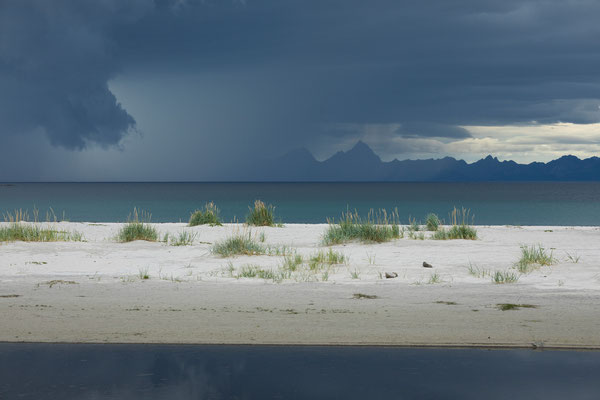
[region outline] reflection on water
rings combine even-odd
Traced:
[[[423,349],[356,347],[222,346],[135,345],[32,344],[0,343],[0,398],[5,399],[322,399],[592,399],[600,399],[600,352],[458,349]]]

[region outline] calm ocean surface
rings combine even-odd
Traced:
[[[470,208],[476,224],[505,225],[600,225],[600,182],[520,182],[510,183],[481,183],[18,183],[10,185],[0,185],[0,211],[38,208],[42,216],[50,206],[59,218],[64,214],[69,221],[110,222],[125,221],[134,207],[150,211],[154,222],[172,222],[187,221],[191,212],[209,201],[214,201],[221,210],[222,219],[227,223],[236,218],[243,221],[250,205],[257,198],[276,206],[276,213],[283,223],[324,223],[329,218],[338,218],[348,207],[365,214],[370,208],[398,209],[402,222],[407,223],[409,216],[424,220],[426,213],[433,212],[446,219],[453,206]]]
[[[600,352],[509,350],[358,347],[230,346],[37,344],[0,343],[0,398],[13,399],[170,399],[408,399],[498,400],[502,399],[545,400],[597,400],[600,395]]]

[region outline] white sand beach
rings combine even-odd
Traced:
[[[174,246],[161,242],[118,243],[115,238],[122,224],[113,223],[97,224],[60,222],[48,225],[60,230],[81,232],[83,242],[10,242],[0,244],[0,341],[279,344],[498,346],[600,348],[600,229],[596,227],[477,226],[479,240],[431,240],[427,231],[423,240],[403,238],[380,244],[355,242],[327,247],[320,243],[326,224],[287,224],[283,227],[249,228],[239,225],[187,227],[180,223],[153,224],[162,237],[186,231],[195,235],[193,245]],[[211,253],[212,244],[240,232],[253,236],[271,255],[224,257]],[[553,265],[532,268],[531,272],[520,274],[514,266],[521,256],[521,245],[542,246],[555,260]],[[283,267],[282,252],[300,254],[306,262],[280,280],[242,277],[244,268],[277,272]],[[346,256],[346,262],[312,270],[306,261],[318,252],[331,249]],[[512,273],[519,279],[515,283],[494,284],[492,277],[496,271]],[[528,306],[502,312],[498,303]],[[385,273],[398,275],[386,280]],[[434,268],[423,268],[424,260]]]

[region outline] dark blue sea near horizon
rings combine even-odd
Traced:
[[[145,399],[344,399],[416,399],[499,400],[503,399],[528,400],[597,400],[600,395],[600,351],[557,351],[414,348],[358,347],[141,345],[0,343],[0,399],[112,399]]]
[[[0,184],[0,212],[16,210],[40,210],[40,216],[45,216],[47,209],[52,208],[58,218],[76,222],[125,222],[134,207],[149,211],[153,222],[186,222],[191,212],[201,207],[208,201],[213,201],[220,208],[223,221],[244,220],[250,206],[256,198],[276,206],[277,218],[284,223],[325,223],[328,218],[337,218],[348,208],[365,215],[369,209],[397,209],[402,223],[407,223],[410,216],[422,221],[430,211],[446,219],[450,210],[456,206],[470,209],[476,225],[580,225],[589,226],[600,225],[600,182],[478,182],[474,183],[22,183]]]

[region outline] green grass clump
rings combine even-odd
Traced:
[[[496,284],[501,284],[514,283],[518,281],[519,277],[519,275],[512,272],[506,271],[495,271],[493,275],[491,275],[492,282]]]
[[[553,256],[553,252],[547,253],[545,249],[541,245],[535,246],[529,246],[523,245],[521,248],[521,258],[515,264],[515,266],[520,273],[528,273],[542,266],[547,266],[555,264],[556,260]]]
[[[134,208],[133,215],[129,215],[128,221],[119,231],[117,235],[117,240],[122,243],[138,240],[157,241],[159,236],[157,231],[153,226],[149,224],[152,215],[144,211],[138,212],[136,208]]]
[[[250,211],[246,218],[247,225],[260,226],[275,226],[274,213],[275,206],[269,205],[265,205],[265,203],[260,200],[256,200],[254,204],[254,208],[249,207]]]
[[[21,222],[13,222],[6,226],[0,227],[0,242],[22,241],[27,242],[44,242],[67,241],[82,241],[82,234],[78,232],[70,232],[52,229],[48,227],[41,227],[33,224]]]
[[[381,210],[376,213],[370,210],[366,219],[361,218],[356,211],[353,213],[349,211],[343,214],[338,224],[330,222],[327,230],[323,238],[323,243],[326,245],[339,244],[354,240],[359,240],[363,242],[375,242],[379,243],[389,241],[400,237],[400,228],[398,222],[398,215],[396,211],[392,212],[388,217],[386,210]]]
[[[437,240],[449,240],[456,239],[477,240],[477,231],[471,224],[472,218],[470,216],[470,210],[463,208],[459,211],[456,206],[450,214],[451,227],[448,229],[441,227],[432,235],[432,239]]]
[[[204,210],[197,210],[193,212],[190,218],[189,222],[189,226],[194,226],[203,225],[207,224],[211,226],[221,226],[222,224],[219,218],[219,210],[213,202],[209,202],[204,205]]]
[[[142,280],[146,280],[150,279],[149,268],[147,267],[143,269],[140,268],[138,274],[139,278]]]
[[[437,231],[439,227],[440,223],[440,221],[437,215],[433,213],[431,213],[427,215],[426,220],[426,229],[429,231]]]
[[[267,253],[265,247],[252,238],[251,234],[249,231],[248,234],[238,233],[222,241],[215,243],[212,248],[213,253],[221,255],[223,257],[228,257],[236,255],[259,255]]]

